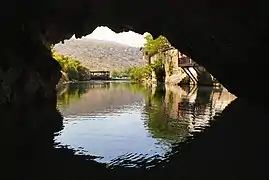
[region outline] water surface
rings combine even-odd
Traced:
[[[55,138],[58,147],[65,146],[76,151],[77,154],[81,154],[93,156],[96,161],[110,164],[116,164],[124,166],[139,166],[140,162],[147,162],[148,166],[156,160],[161,161],[165,160],[165,155],[170,153],[174,145],[178,143],[183,142],[195,132],[201,131],[208,126],[213,117],[221,112],[236,97],[223,88],[199,87],[182,87],[176,86],[154,87],[148,88],[144,86],[128,82],[90,82],[64,85],[58,89],[58,108],[64,118],[64,128]]]

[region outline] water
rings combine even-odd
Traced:
[[[0,155],[2,168],[1,179],[25,179],[29,180],[68,179],[76,180],[101,179],[139,180],[144,179],[224,179],[268,179],[268,153],[267,149],[268,139],[268,109],[265,103],[252,102],[243,98],[237,98],[229,104],[235,97],[225,90],[200,87],[163,87],[149,89],[135,84],[125,83],[99,83],[94,84],[82,83],[59,87],[57,110],[54,101],[40,102],[26,106],[4,106],[0,107],[1,121],[1,142]]]
[[[165,161],[168,154],[172,152],[172,148],[177,144],[183,142],[197,132],[203,131],[214,120],[214,116],[220,114],[227,105],[236,98],[236,97],[223,88],[199,87],[180,87],[176,86],[154,87],[148,88],[144,86],[128,82],[93,82],[89,83],[81,83],[64,85],[58,89],[58,108],[63,117],[64,129],[55,136],[56,148],[66,147],[75,151],[75,154],[88,155],[98,162],[107,164],[108,166],[117,165],[128,167],[140,167],[142,163],[143,166],[150,167],[157,162]]]

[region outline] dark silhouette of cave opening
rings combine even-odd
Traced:
[[[136,1],[92,1],[80,0],[76,2],[59,0],[39,2],[19,1],[6,1],[3,9],[0,13],[2,21],[0,53],[0,89],[1,121],[3,125],[1,154],[3,161],[2,176],[6,179],[52,179],[65,176],[71,179],[86,179],[113,174],[123,179],[130,178],[137,179],[141,176],[145,178],[175,176],[184,179],[229,179],[268,179],[266,172],[267,156],[265,149],[267,142],[266,123],[268,116],[266,106],[269,96],[266,92],[261,99],[261,89],[250,85],[250,83],[261,84],[267,82],[267,67],[268,29],[269,15],[265,2],[255,1],[242,2],[238,0],[234,1],[217,2],[209,0],[199,1],[187,0],[175,1],[165,1],[161,3],[140,0]],[[171,160],[165,168],[157,168],[151,173],[145,170],[137,170],[143,173],[137,173],[136,169],[125,169],[114,174],[119,169],[104,171],[112,173],[92,173],[105,168],[101,166],[92,169],[84,158],[75,156],[69,151],[59,151],[53,148],[53,133],[61,128],[61,118],[56,109],[55,87],[60,77],[60,65],[54,62],[47,47],[64,39],[70,38],[74,34],[79,37],[92,31],[96,26],[102,24],[107,25],[116,31],[120,31],[124,28],[131,28],[137,32],[151,32],[154,36],[162,34],[168,38],[174,46],[202,65],[227,88],[239,98],[230,104],[214,124],[197,138],[183,151],[171,156]]]

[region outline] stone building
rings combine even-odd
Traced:
[[[168,84],[172,84],[176,85],[181,83],[196,84],[207,85],[211,85],[215,84],[216,81],[212,75],[206,71],[203,67],[199,65],[190,58],[173,47],[169,47],[171,48],[166,49],[154,54],[154,55],[150,56],[145,52],[143,52],[143,59],[149,63],[149,64],[153,64],[155,61],[160,60],[162,61],[165,71],[165,83]],[[155,73],[153,70],[152,75],[152,82],[155,83],[157,82]]]

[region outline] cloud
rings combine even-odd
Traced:
[[[101,26],[99,27],[98,27],[90,34],[82,38],[85,39],[89,38],[101,40],[112,41],[119,43],[128,45],[136,47],[142,47],[145,43],[146,41],[144,37],[145,36],[145,32],[144,35],[139,34],[132,31],[117,33],[116,33],[107,27]]]

